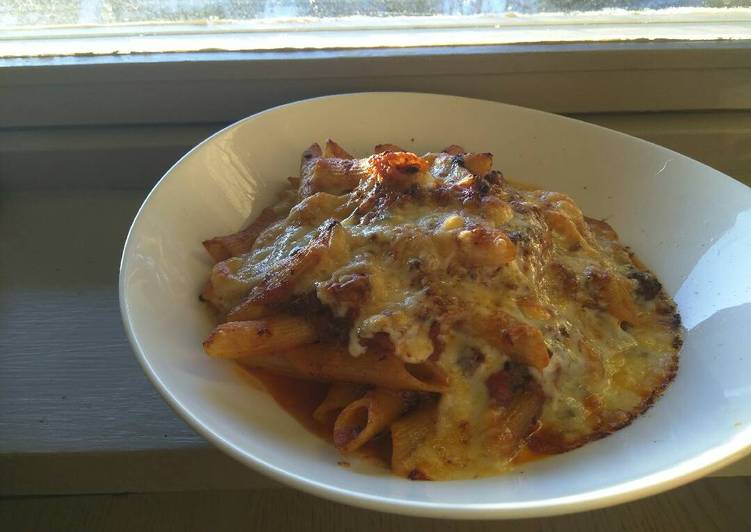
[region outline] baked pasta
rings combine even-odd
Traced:
[[[316,143],[303,152],[299,177],[292,177],[277,201],[240,232],[203,242],[215,264],[200,297],[214,308],[221,321],[203,344],[209,356],[235,360],[262,383],[275,398],[308,426],[327,436],[343,454],[369,450],[383,457],[395,474],[415,480],[460,479],[497,474],[531,457],[568,451],[624,427],[652,403],[676,374],[682,337],[679,314],[660,284],[606,222],[585,217],[569,196],[513,184],[493,169],[490,153],[468,153],[458,146],[419,156],[394,145],[378,145],[370,157],[357,159],[330,139],[323,149]]]

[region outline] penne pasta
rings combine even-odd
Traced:
[[[283,303],[293,296],[296,282],[300,277],[320,263],[325,253],[334,249],[346,247],[346,240],[339,222],[335,220],[329,220],[322,224],[318,235],[309,244],[287,259],[280,262],[273,271],[268,274],[260,285],[254,287],[243,301],[237,305],[229,312],[227,317],[228,321],[240,321],[256,319],[264,314],[267,308]]]
[[[508,236],[503,232],[476,227],[476,228],[461,230],[457,235],[460,253],[460,259],[469,266],[500,266],[509,262],[515,258],[517,251],[515,246]]]
[[[381,388],[377,388],[368,392],[361,398],[353,402],[343,409],[336,419],[333,431],[333,440],[336,447],[343,452],[352,452],[360,448],[375,436],[383,431],[405,411],[408,405],[409,397],[408,393]]]
[[[550,359],[549,353],[543,337],[539,330],[515,318],[504,311],[499,310],[491,316],[481,315],[474,315],[466,320],[463,326],[468,332],[483,339],[492,345],[499,348],[514,360],[520,363],[534,367],[541,370],[546,367]]]
[[[222,311],[219,305],[214,301],[215,297],[213,285],[210,278],[205,284],[199,295],[199,300],[203,302],[210,304],[215,311]]]
[[[270,207],[263,210],[256,220],[243,230],[229,235],[216,237],[204,241],[203,245],[211,257],[217,262],[249,252],[260,233],[275,221],[281,218],[280,213],[275,209]]]
[[[640,320],[633,294],[634,289],[630,285],[629,281],[625,279],[615,277],[606,272],[600,271],[595,268],[589,268],[585,270],[585,275],[591,285],[594,289],[598,298],[603,301],[609,313],[617,319],[633,324],[637,324]]]
[[[225,313],[240,302],[247,294],[250,288],[249,284],[245,282],[237,276],[237,271],[241,266],[242,262],[239,257],[232,257],[217,263],[213,266],[209,280],[202,293],[202,298],[210,302],[221,313]]]
[[[448,385],[448,377],[437,365],[429,361],[417,364],[408,364],[392,355],[384,355],[370,351],[358,357],[352,357],[344,347],[330,344],[312,344],[287,351],[270,354],[256,354],[239,360],[244,366],[261,368],[279,372],[294,377],[326,381],[338,381],[368,384],[400,390],[431,391],[438,392],[446,389]]]
[[[288,221],[290,222],[314,226],[318,226],[326,220],[336,214],[337,210],[346,202],[346,198],[324,192],[317,192],[305,198],[292,208],[288,217]]]
[[[374,147],[373,152],[375,154],[387,152],[402,152],[406,151],[399,146],[394,144],[379,144]]]
[[[300,173],[280,195],[278,203],[242,231],[203,242],[216,263],[199,297],[217,310],[221,320],[203,344],[209,357],[232,359],[297,418],[344,453],[366,454],[390,461],[393,472],[413,480],[474,478],[503,472],[531,456],[525,451],[564,452],[617,430],[645,410],[673,377],[682,340],[679,314],[657,278],[624,246],[608,223],[586,218],[570,196],[518,184],[492,169],[493,156],[454,145],[421,156],[393,144],[377,144],[372,155],[357,159],[330,138],[324,145],[313,144],[301,154]]]
[[[591,373],[600,377],[605,377],[605,368],[601,356],[592,346],[587,340],[580,340],[578,347],[584,356],[584,360],[587,368]]]
[[[538,386],[525,390],[514,398],[508,407],[489,409],[487,413],[489,430],[485,438],[485,450],[489,456],[512,459],[520,449],[525,440],[534,430],[544,402],[544,396]]]
[[[447,153],[451,155],[462,155],[466,153],[463,147],[462,147],[458,145],[451,145],[441,150],[443,153]]]
[[[391,464],[392,469],[396,474],[413,479],[427,479],[426,473],[415,468],[414,454],[433,433],[437,420],[438,414],[436,404],[421,405],[416,411],[395,421],[391,426],[392,453]]]
[[[281,350],[285,350],[314,342],[317,338],[317,333],[312,323],[298,317],[279,315],[256,321],[239,321],[223,323],[216,327],[203,344],[205,352],[213,357],[233,359],[274,353]]]
[[[337,143],[330,139],[328,139],[323,150],[323,157],[326,158],[353,159],[353,156],[345,150]]]
[[[337,195],[350,191],[356,187],[358,183],[368,175],[368,168],[359,161],[349,158],[343,158],[316,158],[307,163],[302,177],[301,196],[304,197],[317,192],[326,192]]]
[[[537,301],[536,301],[531,297],[528,296],[517,299],[516,303],[526,317],[530,319],[544,321],[549,320],[553,317],[552,313]]]
[[[331,420],[332,416],[336,415],[347,406],[360,398],[366,393],[367,389],[366,385],[346,382],[333,382],[328,389],[325,399],[321,402],[313,413],[313,417],[320,423],[326,423]]]
[[[377,177],[377,181],[384,184],[390,190],[404,191],[415,185],[420,173],[427,169],[428,165],[428,161],[414,154],[407,152],[385,152],[373,155],[370,159],[371,163]]]
[[[576,225],[570,218],[558,211],[545,211],[544,218],[549,227],[563,239],[567,247],[572,250],[581,248],[592,250],[589,244],[580,232]]]
[[[231,309],[227,316],[227,321],[245,321],[261,319],[273,314],[275,310],[270,304],[266,304],[260,301],[268,301],[263,293],[259,291],[255,293],[252,292],[244,301]]]
[[[583,217],[584,221],[589,227],[592,232],[597,233],[606,241],[613,241],[618,239],[617,234],[607,222],[593,218],[587,217]],[[641,269],[645,268],[642,264]]]
[[[307,149],[303,151],[301,158],[300,171],[301,175],[305,173],[306,165],[311,161],[321,157],[323,153],[321,148],[318,143],[314,143],[307,148]]]
[[[493,155],[490,153],[468,153],[463,156],[463,161],[464,167],[477,177],[482,177],[489,173],[492,169],[493,159]]]

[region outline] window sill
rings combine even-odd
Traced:
[[[147,190],[125,191],[13,191],[0,196],[0,253],[4,259],[0,268],[0,332],[4,341],[0,356],[0,388],[2,395],[0,414],[0,496],[8,496],[169,491],[199,489],[241,489],[279,487],[274,482],[237,463],[210,446],[169,408],[140,369],[126,338],[117,303],[117,267],[125,234]],[[714,474],[718,476],[751,476],[751,458],[746,458]]]
[[[364,91],[422,91],[488,99],[559,113],[599,113],[751,109],[751,42],[664,43],[563,44],[363,50],[211,53],[0,60],[0,115],[3,128],[219,123],[232,121],[279,104],[329,94]]]
[[[200,20],[188,22],[166,22],[77,25],[11,29],[0,42],[0,57],[22,57],[161,53],[166,52],[237,51],[330,50],[449,46],[476,46],[509,44],[582,43],[645,41],[699,41],[751,39],[751,8],[668,8],[656,10],[639,10],[607,9],[600,11],[584,12],[523,14],[511,12],[495,15],[453,16],[402,16],[374,17],[362,16],[320,19],[300,17],[238,21],[228,20]]]

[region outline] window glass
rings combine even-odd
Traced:
[[[660,10],[672,8],[706,8],[751,7],[751,0],[409,0],[403,1],[385,0],[4,0],[0,4],[0,25],[7,27],[22,26],[106,24],[123,23],[233,21],[294,18],[326,19],[346,17],[420,17],[502,15],[510,13],[529,14],[561,12],[569,13],[598,11],[612,9],[631,10]]]

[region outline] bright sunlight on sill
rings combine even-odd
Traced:
[[[22,57],[131,54],[173,52],[383,48],[531,43],[553,43],[674,40],[681,41],[751,40],[751,0],[415,0],[403,2],[380,0],[259,0],[242,3],[235,0],[193,0],[182,2],[167,0],[9,0],[0,7],[0,57]]]

